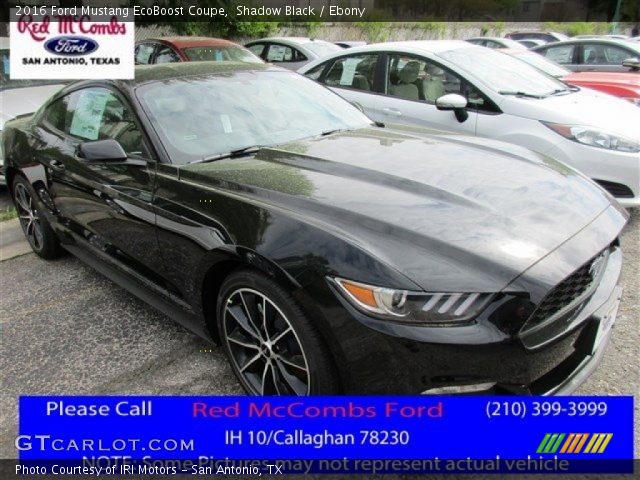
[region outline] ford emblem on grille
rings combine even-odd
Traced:
[[[97,42],[89,38],[81,36],[57,36],[45,42],[44,48],[51,53],[64,56],[77,56],[86,55],[97,50],[99,46]]]

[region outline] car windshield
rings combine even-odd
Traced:
[[[526,63],[508,55],[489,49],[472,48],[460,48],[439,53],[439,56],[454,64],[460,70],[469,74],[492,90],[504,95],[518,95],[536,97],[544,97],[560,92],[568,91],[569,87],[555,78]]]
[[[563,67],[541,55],[530,51],[525,51],[523,52],[511,53],[512,56],[531,65],[547,74],[557,78],[565,76],[571,73],[571,72]]]
[[[323,57],[331,54],[337,51],[342,51],[341,47],[331,43],[320,41],[316,41],[303,44],[304,47],[309,50],[315,54],[319,57]]]
[[[203,47],[193,47],[185,48],[184,51],[190,61],[238,61],[250,63],[263,63],[261,59],[246,49],[239,47],[228,47],[207,46]]]
[[[270,146],[317,136],[335,131],[362,128],[373,123],[361,111],[326,88],[300,75],[290,72],[247,71],[207,76],[181,78],[143,85],[137,89],[137,96],[166,147],[174,163],[182,164],[254,146]]]
[[[18,80],[10,79],[10,62],[9,49],[0,50],[1,63],[0,66],[0,90],[16,88],[32,87],[44,85],[59,84],[64,83],[59,80]]]

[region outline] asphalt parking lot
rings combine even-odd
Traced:
[[[2,393],[0,397],[0,458],[15,458],[13,443],[16,428],[17,400],[19,394],[108,394],[112,393],[141,394],[230,394],[242,393],[221,349],[212,347],[69,255],[55,261],[45,261],[30,253],[0,262],[0,304]],[[637,395],[640,391],[640,373],[638,366],[640,351],[640,212],[635,210],[622,238],[625,261],[622,282],[624,294],[612,341],[601,366],[580,389],[579,394],[616,394]],[[640,423],[635,424],[636,458],[640,458]],[[640,418],[640,402],[636,402],[636,418]]]

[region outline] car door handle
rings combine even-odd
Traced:
[[[398,117],[402,116],[402,112],[394,108],[383,108],[382,110],[385,114]]]

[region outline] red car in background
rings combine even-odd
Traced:
[[[631,101],[640,107],[640,73],[599,72],[571,72],[567,75],[562,77],[562,81],[569,84],[598,90]]]
[[[136,65],[155,64],[194,61],[236,61],[252,63],[264,63],[260,58],[242,46],[224,39],[203,37],[167,37],[151,38],[136,42],[134,56]]]
[[[631,102],[640,107],[640,72],[636,71],[624,72],[595,72],[589,71],[573,72],[539,54],[529,50],[511,49],[501,49],[500,51],[509,55],[519,58],[542,71],[559,79],[568,84],[588,88],[622,98]]]

